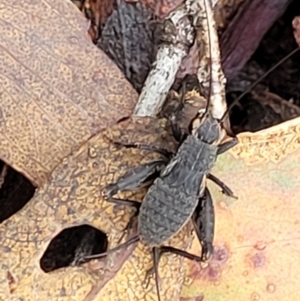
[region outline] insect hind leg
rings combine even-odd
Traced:
[[[105,252],[98,254],[89,255],[84,257],[84,262],[86,262],[92,259],[98,259],[106,256],[131,245],[132,244],[137,243],[140,239],[139,235],[137,235],[135,236],[123,243]]]
[[[136,209],[135,213],[130,219],[124,230],[124,233],[130,229],[131,229],[135,218],[137,217],[139,213],[140,203],[136,201],[125,199],[123,199],[112,197],[116,194],[121,191],[138,189],[143,187],[147,185],[147,179],[154,175],[156,171],[163,167],[166,161],[155,161],[153,162],[139,166],[130,171],[120,178],[114,183],[107,185],[106,188],[105,198],[107,202],[113,203],[117,205],[125,205],[137,208]],[[124,237],[122,236],[120,240]]]
[[[149,269],[146,273],[144,281],[146,288],[148,287],[150,280],[150,279],[154,272],[155,276],[155,283],[157,292],[158,300],[159,301],[161,300],[160,293],[159,284],[160,280],[158,271],[158,267],[161,256],[160,248],[156,247],[153,247],[152,249],[153,267]]]
[[[214,231],[215,217],[213,201],[210,193],[208,189],[209,188],[205,188],[203,197],[199,198],[199,200],[195,210],[193,214],[192,219],[195,231],[202,248],[201,260],[204,261],[208,260],[213,254],[213,245]]]
[[[107,199],[107,202],[113,203],[117,205],[122,205],[134,207],[138,210],[139,210],[141,203],[138,202],[133,200],[123,199],[110,197],[110,198]]]
[[[201,256],[198,256],[185,251],[180,249],[169,246],[163,246],[159,247],[154,247],[153,250],[153,260],[154,264],[153,265],[146,273],[145,279],[144,282],[147,282],[146,287],[149,285],[150,278],[154,272],[156,279],[156,285],[158,293],[159,295],[159,280],[158,267],[160,259],[163,253],[172,253],[189,259],[198,262],[203,261]]]
[[[160,256],[164,253],[172,253],[180,256],[194,261],[199,261],[197,262],[203,261],[201,256],[199,256],[195,255],[183,250],[169,246],[163,246],[159,248]]]

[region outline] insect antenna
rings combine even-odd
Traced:
[[[224,114],[220,120],[220,122],[223,122],[225,117],[234,106],[248,93],[260,82],[272,72],[288,59],[300,50],[300,47],[298,47],[295,49],[278,62],[265,73],[260,77],[252,84],[240,95],[230,104]]]

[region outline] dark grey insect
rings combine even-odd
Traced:
[[[203,197],[210,198],[207,191],[205,182],[207,178],[220,185],[225,193],[232,196],[231,190],[224,184],[210,173],[218,155],[224,152],[237,143],[235,138],[223,144],[218,145],[221,138],[222,129],[219,122],[213,118],[208,113],[203,119],[200,125],[195,129],[193,134],[189,135],[184,139],[175,155],[168,163],[168,159],[140,166],[126,174],[115,183],[107,186],[107,197],[109,201],[119,204],[126,204],[134,206],[139,209],[138,220],[138,230],[141,241],[151,247],[158,247],[171,238],[185,226],[194,213],[193,219],[198,220],[202,220],[206,219],[205,223],[202,223],[201,228],[198,232],[203,251],[201,256],[203,260],[207,259],[212,253],[213,224],[213,210],[208,210],[209,214],[205,214],[201,206],[197,206]],[[134,190],[142,186],[147,179],[158,171],[160,171],[160,175],[154,180],[141,204],[134,201],[117,199],[112,197],[118,192],[128,190]],[[146,149],[150,147],[141,145],[138,147]],[[176,137],[182,138],[177,132]],[[196,207],[198,208],[200,212],[195,212]],[[156,150],[162,153],[164,150]]]
[[[173,119],[172,125],[173,133],[177,140],[181,142],[176,154],[170,159],[170,155],[163,150],[140,144],[139,148],[156,151],[162,154],[165,158],[148,164],[139,166],[118,179],[116,183],[111,184],[106,187],[106,196],[108,201],[117,204],[134,206],[137,210],[135,215],[138,219],[138,236],[125,243],[127,245],[135,241],[140,240],[145,244],[153,248],[154,266],[156,270],[161,253],[170,252],[198,261],[207,260],[213,253],[214,219],[214,212],[212,198],[206,186],[207,178],[218,184],[227,195],[233,196],[232,191],[223,183],[210,173],[218,155],[224,152],[237,143],[235,138],[223,144],[220,144],[224,132],[219,121],[206,114],[197,113],[196,117],[191,124],[192,131],[186,136],[177,125],[176,120]],[[198,238],[202,246],[202,256],[196,256],[181,250],[167,246],[162,245],[177,233],[186,225],[190,218],[192,218]],[[145,185],[158,173],[159,173],[141,203],[135,201],[113,198],[116,193],[127,190],[135,190]],[[89,259],[98,257],[94,255],[85,258]],[[129,147],[137,147],[134,145],[125,145]],[[147,274],[154,272],[152,268]],[[190,81],[190,75],[185,81]],[[131,227],[132,221],[127,227]],[[156,283],[158,290],[158,281]]]
[[[108,201],[118,204],[134,206],[137,210],[134,217],[138,217],[138,225],[139,235],[109,251],[98,255],[87,256],[86,260],[104,256],[140,240],[153,248],[154,271],[156,275],[159,259],[162,253],[171,252],[193,260],[200,261],[207,260],[213,253],[214,219],[214,211],[212,198],[206,186],[206,179],[210,179],[222,188],[223,192],[229,196],[233,196],[232,192],[227,186],[214,176],[210,172],[218,155],[226,151],[237,143],[236,137],[228,142],[221,144],[222,136],[222,129],[220,121],[213,118],[207,113],[203,116],[199,113],[193,121],[193,129],[186,138],[173,121],[173,128],[174,136],[181,142],[177,152],[171,160],[165,151],[144,145],[139,145],[138,148],[153,150],[165,155],[165,159],[140,166],[127,173],[116,182],[107,186],[107,195]],[[188,222],[191,217],[197,236],[202,246],[202,254],[197,256],[169,246],[162,245],[173,236]],[[113,197],[116,193],[126,190],[133,190],[143,186],[159,172],[159,175],[150,187],[141,204],[135,201],[118,199]],[[224,117],[232,107],[263,78],[299,49],[296,49],[272,68],[229,106]],[[158,281],[156,277],[156,284],[159,301],[160,299]],[[127,228],[133,224],[131,220]],[[134,145],[125,145],[127,146],[138,147]],[[148,273],[153,272],[153,267]]]

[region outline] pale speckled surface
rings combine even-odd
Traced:
[[[257,133],[244,133],[239,136],[241,144],[228,153],[220,156],[214,169],[214,174],[224,181],[234,192],[238,200],[231,199],[221,194],[218,187],[213,184],[209,184],[214,198],[216,211],[216,230],[215,243],[216,253],[213,259],[206,268],[201,269],[196,263],[189,263],[189,279],[184,287],[182,296],[191,300],[196,300],[196,296],[202,296],[204,301],[237,301],[241,300],[258,301],[293,301],[299,299],[299,282],[300,218],[299,200],[300,190],[300,177],[299,173],[300,159],[299,129],[300,119],[296,118],[285,123]],[[197,242],[194,240],[193,251],[197,251]]]
[[[123,122],[93,137],[71,156],[63,160],[62,164],[53,172],[51,182],[41,187],[30,202],[20,211],[0,225],[0,248],[1,252],[0,267],[0,299],[17,301],[50,300],[63,300],[67,301],[76,300],[128,301],[137,300],[156,300],[156,291],[153,280],[146,290],[141,284],[147,271],[151,266],[150,252],[141,243],[134,251],[130,249],[117,255],[113,254],[103,263],[104,269],[93,270],[90,266],[61,269],[47,274],[43,272],[39,265],[39,261],[51,240],[62,230],[68,227],[83,224],[89,224],[109,234],[110,248],[115,245],[132,213],[131,209],[125,208],[114,211],[112,205],[104,201],[102,195],[103,187],[116,179],[131,167],[157,158],[158,154],[137,149],[117,146],[110,142],[120,140],[148,143],[171,150],[175,147],[174,138],[164,129],[167,125],[166,121],[144,118],[135,118]],[[181,258],[169,255],[162,258],[160,266],[160,276],[162,280],[161,294],[163,300],[179,300],[179,295],[185,272]],[[189,223],[171,242],[173,246],[186,249],[191,241],[191,227]],[[134,198],[141,199],[142,195],[138,194]],[[99,271],[106,271],[103,275]]]
[[[0,47],[0,148],[5,150],[0,156],[7,163],[23,173],[38,186],[46,182],[51,172],[63,158],[79,147],[81,143],[97,132],[113,124],[122,117],[129,116],[137,98],[136,93],[120,71],[107,56],[93,45],[86,31],[88,27],[87,21],[74,5],[68,1],[53,0],[33,1],[29,0],[17,1],[10,1],[0,0],[0,30],[1,34]]]

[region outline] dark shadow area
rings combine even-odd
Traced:
[[[25,206],[33,196],[35,191],[35,188],[27,178],[7,165],[2,161],[0,161],[0,183],[1,181],[0,190],[0,204],[1,208],[0,213],[0,223],[7,219]]]
[[[254,132],[266,128],[270,127],[296,117],[300,115],[300,69],[299,65],[300,59],[300,52],[297,52],[258,84],[251,92],[245,95],[230,113],[232,127],[235,133],[250,131]],[[298,47],[294,37],[292,23],[293,19],[300,14],[300,10],[299,1],[294,0],[280,19],[278,19],[265,35],[256,51],[245,66],[233,80],[228,83],[227,88],[227,99],[229,104],[231,103],[262,75],[291,52]]]
[[[99,230],[89,225],[80,225],[82,226],[71,227],[60,232],[50,243],[40,261],[40,265],[42,270],[47,273],[63,267],[72,266],[77,266],[81,264],[84,257],[88,255],[92,255],[105,252],[107,249],[108,242],[106,234]]]

